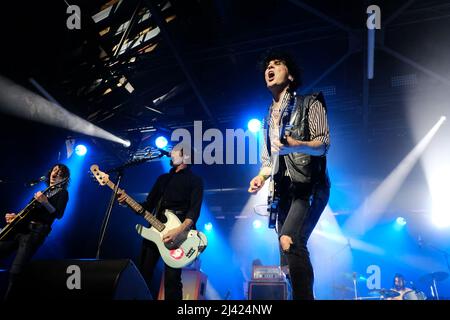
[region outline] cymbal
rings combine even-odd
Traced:
[[[371,300],[380,299],[380,296],[369,296],[367,297],[361,297],[353,298],[356,300]]]
[[[369,291],[369,295],[374,296],[372,295],[377,295],[382,296],[385,298],[391,298],[396,297],[400,295],[400,293],[396,291],[387,289],[374,289]]]
[[[438,282],[442,281],[448,278],[448,273],[441,271],[439,272],[434,272],[426,274],[421,277],[420,277],[419,281],[424,283],[428,283],[433,282],[433,280],[437,281]]]

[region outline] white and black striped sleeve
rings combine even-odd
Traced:
[[[326,111],[322,104],[318,99],[310,106],[309,115],[310,141],[314,141],[312,140],[321,141],[325,146],[325,151],[324,155],[326,155],[329,149],[330,144],[329,125],[328,127],[327,115]]]

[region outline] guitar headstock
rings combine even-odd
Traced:
[[[106,185],[109,181],[109,175],[101,171],[100,170],[98,166],[98,165],[95,164],[90,167],[90,171],[91,171],[93,175],[101,186],[102,186]]]

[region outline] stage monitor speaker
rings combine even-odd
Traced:
[[[201,271],[189,269],[183,269],[182,272],[183,296],[183,300],[205,300],[206,289],[207,281],[207,276],[203,273]],[[158,296],[158,300],[164,300],[164,274],[161,280],[160,288]]]
[[[248,300],[287,300],[287,287],[286,282],[282,281],[267,281],[269,282],[261,281],[250,281],[248,291]]]
[[[24,271],[22,276],[18,280],[10,297],[12,299],[21,298],[33,298],[45,299],[49,298],[62,299],[93,299],[116,300],[151,300],[152,298],[150,291],[140,273],[134,263],[130,259],[114,260],[86,260],[37,260],[30,263]]]

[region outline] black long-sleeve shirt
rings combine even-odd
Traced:
[[[187,218],[193,220],[195,226],[199,216],[203,197],[203,183],[202,179],[191,171],[189,167],[188,167],[176,173],[173,168],[169,173],[159,176],[156,182],[147,197],[145,202],[142,203],[143,207],[152,213],[156,208],[160,199],[162,198],[161,205],[156,215],[160,217],[164,210],[167,209],[177,211],[177,215],[180,219],[182,221]]]
[[[55,219],[61,219],[64,213],[69,197],[68,191],[65,189],[63,189],[54,195],[48,198],[49,203],[55,208],[55,211],[51,214],[43,205],[39,204],[33,210],[30,214],[31,220],[42,223],[47,224],[51,226]]]

